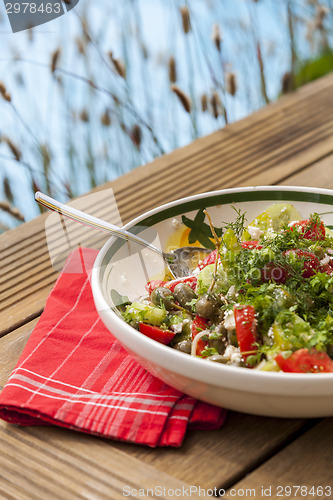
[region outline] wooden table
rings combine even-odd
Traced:
[[[314,420],[265,418],[229,412],[226,424],[218,431],[193,431],[188,433],[181,449],[154,449],[115,442],[52,427],[31,427],[21,428],[0,422],[0,499],[52,499],[123,499],[123,487],[128,484],[132,489],[131,499],[149,488],[167,488],[159,498],[185,497],[192,485],[191,498],[203,498],[203,491],[194,490],[195,486],[203,489],[224,488],[232,498],[278,498],[278,486],[305,486],[309,492],[292,490],[291,498],[318,498],[310,493],[311,486],[333,486],[333,419]],[[332,74],[263,109],[247,118],[140,168],[105,186],[113,188],[123,223],[140,213],[170,200],[200,192],[236,186],[267,184],[298,185],[333,188],[333,78]],[[44,225],[46,214],[0,236],[0,385],[4,385],[40,315],[57,274],[50,264],[45,237]],[[107,214],[105,205],[97,213],[100,217]],[[281,498],[287,498],[286,491],[281,491]],[[184,488],[182,496],[177,488]]]

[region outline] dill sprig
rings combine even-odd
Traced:
[[[241,210],[236,208],[233,204],[231,207],[236,213],[236,217],[234,221],[229,223],[224,221],[221,223],[225,226],[223,226],[223,232],[225,232],[230,229],[234,232],[238,240],[239,241],[245,229],[245,224],[247,220],[246,217],[246,212],[241,212]]]

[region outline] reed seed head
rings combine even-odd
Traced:
[[[206,112],[208,109],[208,103],[207,96],[206,94],[202,94],[201,99],[201,108],[203,112]]]
[[[144,59],[147,60],[149,56],[148,50],[146,44],[144,42],[140,41],[140,46],[142,54]]]
[[[327,6],[321,5],[317,5],[316,11],[315,24],[315,28],[319,30],[323,30],[324,28],[323,24],[325,19],[325,18],[329,12],[329,10]]]
[[[83,33],[84,38],[86,43],[90,42],[91,40],[91,38],[89,32],[89,26],[87,21],[85,17],[81,17],[81,25]]]
[[[190,15],[189,10],[187,6],[184,6],[180,7],[180,14],[181,12],[183,30],[185,34],[189,33],[189,32],[191,29]]]
[[[119,59],[114,58],[112,51],[109,52],[109,57],[118,75],[124,79],[126,79],[126,67],[124,63],[124,62]]]
[[[50,68],[51,66],[51,72],[54,73],[57,68],[58,63],[60,58],[61,53],[61,49],[59,48],[58,48],[52,53],[51,58],[51,63]]]
[[[139,149],[142,141],[142,132],[140,127],[138,124],[134,124],[130,132],[130,136],[132,141],[135,146],[135,147]]]
[[[107,127],[111,125],[111,119],[110,114],[108,109],[106,109],[103,114],[102,114],[100,119],[101,123],[103,126]]]
[[[212,112],[215,119],[216,119],[221,115],[223,114],[223,106],[219,95],[217,91],[213,91],[211,98],[211,102]]]
[[[6,136],[2,136],[0,139],[0,142],[6,143],[12,153],[16,160],[16,161],[20,161],[22,154],[20,150],[13,142],[10,138]]]
[[[11,207],[11,205],[7,202],[1,201],[0,204],[0,210],[2,210],[6,212],[18,220],[22,222],[24,222],[24,217],[17,208]]]
[[[85,123],[89,122],[89,114],[87,110],[85,109],[84,109],[80,111],[79,116],[80,121],[85,122]]]
[[[175,58],[172,56],[169,58],[168,65],[169,79],[170,83],[175,83],[177,79],[177,75]]]
[[[282,94],[285,94],[290,92],[293,88],[293,77],[291,72],[287,71],[288,72],[285,72],[282,78],[282,83],[281,90]]]
[[[3,180],[3,187],[4,193],[7,199],[10,203],[12,203],[14,198],[8,177],[6,175]]]
[[[212,32],[211,37],[216,47],[219,52],[221,51],[221,47],[222,39],[220,27],[217,23],[214,23],[213,27],[212,28]]]
[[[11,96],[7,90],[7,89],[3,82],[0,81],[0,94],[2,98],[8,102],[11,102]]]
[[[230,72],[226,73],[226,90],[229,94],[233,96],[236,94],[237,88],[237,83],[235,74],[233,72]]]
[[[174,92],[183,106],[183,107],[187,113],[190,113],[192,108],[192,104],[190,99],[185,92],[180,89],[177,85],[173,84],[171,87],[172,92]]]
[[[84,55],[86,52],[86,40],[79,37],[78,36],[75,40],[75,42],[78,52],[82,55]]]

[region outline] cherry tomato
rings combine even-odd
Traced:
[[[310,350],[303,348],[296,351],[286,358],[281,353],[276,356],[275,361],[283,372],[314,373],[322,373],[333,372],[333,362],[327,353],[318,351],[314,348]]]
[[[310,219],[306,219],[294,222],[290,227],[291,231],[293,230],[293,227],[297,227],[299,232],[301,233],[304,239],[312,240],[317,241],[325,239],[325,228],[323,222],[320,221],[320,224]]]
[[[196,336],[197,334],[202,332],[202,331],[206,330],[208,320],[197,315],[192,322],[191,330],[192,336],[192,341]],[[208,341],[205,341],[201,339],[199,339],[197,344],[196,355],[201,355],[202,351],[207,347]]]
[[[243,249],[262,249],[262,245],[260,245],[258,240],[246,240],[248,241],[243,241],[242,240],[241,245]]]
[[[321,265],[319,269],[320,272],[325,273],[329,275],[333,274],[333,267],[329,264],[324,264],[326,265]]]
[[[234,312],[236,328],[236,334],[239,347],[244,360],[246,360],[248,356],[255,354],[257,348],[254,344],[257,340],[255,310],[253,306],[249,305],[234,305]]]
[[[302,275],[304,278],[308,278],[314,275],[319,270],[320,262],[317,256],[313,253],[309,251],[305,250],[297,249],[285,251],[285,255],[290,256],[293,258],[304,259]]]
[[[168,345],[174,337],[176,333],[169,330],[163,330],[160,328],[156,326],[146,324],[141,322],[140,324],[139,322],[139,331],[143,334],[154,340],[163,344]]]
[[[263,282],[275,281],[277,283],[285,283],[287,275],[287,274],[286,270],[282,267],[278,266],[273,262],[269,262],[262,268],[261,273],[261,278]]]

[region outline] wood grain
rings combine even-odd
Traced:
[[[331,493],[329,493],[329,489],[326,490],[327,494],[319,493],[314,495],[303,490],[303,495],[300,490],[294,495],[296,488],[293,489],[293,494],[289,497],[294,499],[315,498],[333,498],[333,492],[332,473],[331,466],[333,459],[333,418],[323,421],[294,442],[287,446],[276,455],[243,479],[234,485],[233,488],[250,489],[255,489],[259,498],[259,492],[263,484],[267,488],[272,487],[271,498],[277,498],[278,486],[294,486],[299,485],[307,487],[309,491],[312,486],[319,487],[329,486]],[[286,493],[285,495],[281,497],[286,498]]]
[[[294,185],[315,187],[320,188],[333,189],[333,153],[325,158],[289,177],[281,182],[280,184],[285,185]]]
[[[27,499],[32,500],[57,500],[96,499],[115,500],[124,498],[123,488],[126,487],[137,492],[127,498],[138,498],[138,490],[152,490],[159,486],[166,487],[166,493],[157,498],[172,499],[167,490],[186,489],[189,485],[162,471],[156,474],[156,469],[110,446],[109,442],[90,436],[56,428],[46,427],[21,428],[0,421],[0,442],[1,446],[0,465],[0,488],[1,498],[8,499],[7,492],[11,492],[15,500]],[[192,498],[199,499],[198,495],[194,494]]]

